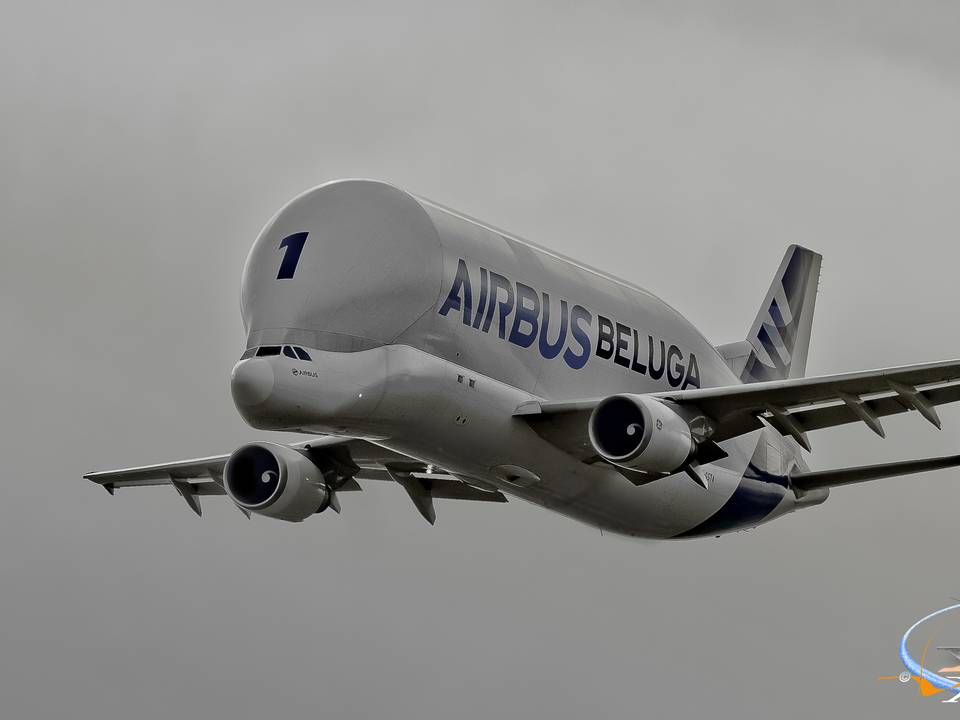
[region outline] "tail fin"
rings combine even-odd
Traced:
[[[746,341],[722,346],[716,348],[744,383],[749,383],[802,377],[805,371],[819,279],[822,256],[801,246],[791,245],[787,250],[759,311],[751,327]]]

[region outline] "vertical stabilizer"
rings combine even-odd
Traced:
[[[745,341],[719,347],[718,350],[745,383],[749,383],[802,377],[805,373],[822,257],[811,250],[792,244],[787,250]]]

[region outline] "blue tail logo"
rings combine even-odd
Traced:
[[[741,380],[748,383],[802,377],[805,370],[821,263],[821,255],[796,245],[790,245],[747,338],[752,349],[740,374]]]

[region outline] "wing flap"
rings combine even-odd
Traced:
[[[202,496],[221,496],[226,495],[224,488],[217,482],[210,481],[208,482],[191,483],[192,491],[195,495]]]
[[[430,481],[430,493],[432,497],[440,499],[452,499],[503,503],[507,502],[507,498],[499,491],[488,491],[479,489],[457,479],[447,478],[435,478]]]

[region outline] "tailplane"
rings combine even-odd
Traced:
[[[748,335],[746,340],[717,347],[718,352],[744,383],[750,383],[804,377],[822,257],[809,249],[792,244],[787,250]]]
[[[954,467],[960,465],[960,455],[948,456],[848,468],[836,470],[819,471],[791,474],[790,479],[793,486],[803,492],[884,478]]]

